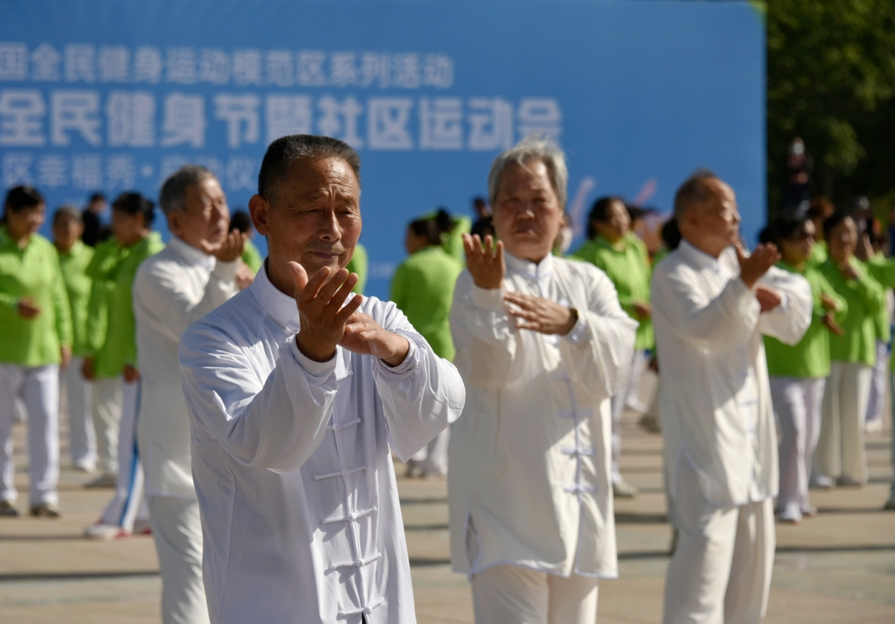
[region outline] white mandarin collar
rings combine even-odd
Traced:
[[[171,247],[183,258],[193,265],[201,265],[212,271],[215,265],[215,258],[207,254],[201,250],[190,245],[176,236],[172,236],[171,241],[167,244]]]
[[[516,257],[505,251],[505,259],[508,270],[514,272],[534,281],[538,281],[551,277],[554,269],[553,255],[549,254],[537,264],[533,262]]]
[[[267,261],[264,261],[249,289],[258,302],[271,316],[291,329],[298,329],[300,325],[300,319],[295,299],[279,291],[271,282],[267,274]]]
[[[716,272],[722,272],[722,264],[720,258],[716,258],[700,250],[685,240],[681,240],[679,247],[680,251],[686,258],[699,267],[709,269]]]

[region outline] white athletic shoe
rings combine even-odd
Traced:
[[[107,541],[117,539],[126,538],[131,536],[130,532],[117,525],[105,524],[100,522],[87,527],[84,532],[84,537],[88,539],[103,540]]]

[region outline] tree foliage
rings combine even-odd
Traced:
[[[880,197],[895,192],[895,136],[880,142],[878,132],[891,131],[895,121],[895,0],[770,0],[767,5],[767,52],[768,78],[767,101],[768,129],[768,186],[771,211],[778,209],[782,201],[782,188],[787,150],[793,137],[801,136],[814,162],[814,192],[826,194],[841,201],[856,194]]]

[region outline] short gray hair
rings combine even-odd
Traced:
[[[565,209],[567,198],[568,173],[564,153],[554,142],[540,135],[530,135],[511,148],[503,152],[494,160],[488,177],[489,199],[490,206],[495,206],[501,178],[507,167],[514,163],[525,168],[525,163],[531,160],[540,160],[547,168],[549,177],[562,208]]]
[[[269,145],[261,164],[258,179],[258,195],[272,202],[278,186],[286,176],[292,163],[300,159],[339,158],[350,166],[355,175],[360,189],[360,156],[351,146],[340,140],[331,137],[304,134],[300,135],[288,135],[277,139]]]
[[[55,225],[59,221],[63,219],[69,220],[79,224],[83,225],[83,219],[81,211],[77,208],[71,205],[63,205],[54,212],[52,224]]]
[[[191,186],[209,178],[215,178],[214,172],[200,165],[191,164],[184,166],[167,178],[161,189],[159,197],[159,205],[166,216],[171,213],[185,211],[186,195],[187,191]]]
[[[674,216],[679,222],[690,209],[711,199],[712,193],[706,184],[707,181],[720,179],[710,169],[702,168],[693,172],[688,178],[679,188],[676,193],[674,203]]]

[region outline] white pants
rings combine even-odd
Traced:
[[[631,374],[626,384],[610,400],[612,420],[612,455],[611,470],[612,482],[616,483],[622,480],[619,467],[619,463],[621,452],[621,430],[620,421],[630,397],[637,394],[640,380],[644,370],[649,363],[648,352],[643,350],[635,350],[631,366]]]
[[[202,532],[198,500],[164,496],[151,496],[148,502],[152,532],[158,555],[163,586],[162,591],[162,612],[163,624],[205,624],[209,622],[209,618],[202,574]]]
[[[24,405],[27,413],[27,433],[30,485],[29,497],[31,507],[45,503],[58,504],[57,485],[59,474],[59,365],[28,367],[0,363],[0,500],[15,501],[17,496],[14,480],[15,468],[13,454],[12,428],[17,410],[16,399],[20,399]]]
[[[115,493],[103,512],[100,522],[104,524],[117,525],[128,531],[132,531],[136,520],[148,521],[148,511],[144,497],[144,475],[138,452],[136,419],[139,403],[139,381],[131,383],[123,382],[123,407],[119,424],[117,457],[118,461],[117,483]]]
[[[873,370],[868,399],[866,415],[866,422],[877,421],[881,421],[884,407],[886,392],[886,386],[889,366],[888,347],[887,343],[881,341],[877,341],[877,355],[876,364]]]
[[[772,376],[769,380],[774,409],[780,425],[781,433],[779,452],[779,466],[780,480],[777,507],[780,512],[796,518],[809,509],[808,483],[811,472],[813,454],[819,438],[821,425],[821,408],[826,378],[809,379]]]
[[[707,501],[700,487],[700,478],[687,462],[682,462],[676,480],[675,521],[679,534],[676,550],[669,564],[666,581],[663,624],[757,624],[765,614],[771,578],[775,547],[775,532],[772,499],[735,506],[718,507]]]
[[[873,372],[871,367],[858,363],[833,362],[826,386],[823,400],[821,432],[813,463],[814,474],[835,478],[848,477],[864,483],[869,479],[864,443],[864,427],[868,396]]]
[[[891,462],[894,467],[895,465],[895,400],[891,400],[891,412],[892,428],[890,432],[891,444]],[[890,489],[890,495],[895,497],[895,479],[894,477]],[[895,374],[892,377],[892,394],[895,398]]]
[[[476,624],[591,624],[596,623],[598,591],[598,579],[573,574],[566,578],[513,565],[497,565],[472,576],[472,590]]]
[[[76,356],[72,358],[69,364],[65,369],[60,371],[60,394],[65,393],[68,416],[69,436],[69,449],[74,466],[92,470],[96,463],[96,440],[92,414],[91,402],[92,386],[82,375],[83,357]]]
[[[97,445],[98,467],[102,472],[110,474],[118,474],[118,434],[122,412],[123,396],[123,381],[121,377],[99,378],[93,381],[92,405],[93,419]]]
[[[418,464],[424,474],[446,475],[448,467],[447,449],[450,435],[450,428],[447,428],[442,431],[424,447],[411,457]]]

